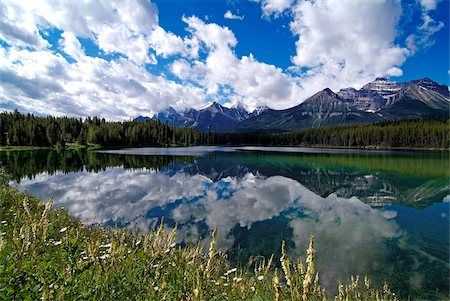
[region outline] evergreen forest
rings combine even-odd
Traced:
[[[450,144],[450,119],[422,119],[391,121],[373,124],[317,128],[279,133],[254,132],[248,133],[226,133],[200,132],[193,128],[175,127],[157,120],[113,122],[95,117],[90,117],[85,120],[67,117],[38,117],[31,114],[23,114],[16,111],[0,113],[0,146],[27,146],[64,148],[68,144],[76,144],[82,146],[95,145],[103,147],[114,147],[175,146],[214,145],[253,145],[276,146],[318,146],[372,148],[421,148],[448,149]]]

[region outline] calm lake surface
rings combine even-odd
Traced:
[[[242,148],[196,147],[192,148],[145,148],[97,152],[82,150],[61,151],[49,150],[0,152],[0,162],[13,177],[19,188],[43,199],[54,198],[56,206],[62,206],[87,224],[127,227],[145,230],[157,226],[162,220],[170,226],[178,225],[180,243],[201,240],[207,245],[212,230],[218,228],[218,247],[228,251],[230,260],[236,264],[246,263],[250,255],[269,256],[280,251],[281,241],[285,239],[290,255],[304,257],[310,235],[315,235],[317,265],[322,282],[329,291],[334,291],[338,279],[344,282],[352,275],[369,275],[378,285],[385,280],[404,298],[409,295],[414,299],[449,299],[449,239],[450,165],[448,153],[374,152],[293,148]]]

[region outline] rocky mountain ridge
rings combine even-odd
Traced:
[[[178,112],[171,107],[156,114],[152,119],[157,119],[177,126],[196,127],[199,131],[237,132],[261,130],[266,131],[283,131],[339,125],[371,123],[389,120],[434,117],[449,117],[450,94],[447,86],[439,84],[427,78],[400,83],[390,81],[385,78],[377,78],[372,82],[368,83],[358,90],[354,88],[344,88],[335,93],[331,89],[327,88],[313,95],[298,105],[284,110],[274,110],[267,107],[260,107],[251,112],[247,111],[244,105],[240,104],[229,109],[216,102],[207,107],[200,110],[190,109],[183,112]],[[139,116],[140,120],[146,117]]]

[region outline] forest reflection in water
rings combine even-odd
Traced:
[[[380,282],[384,279],[392,283],[397,290],[420,297],[435,297],[448,292],[449,222],[448,211],[449,179],[447,154],[296,153],[262,152],[257,150],[215,149],[177,155],[146,155],[100,153],[82,150],[76,151],[54,151],[0,152],[0,160],[18,183],[19,187],[43,199],[54,198],[57,206],[62,206],[88,224],[118,225],[124,227],[137,227],[143,230],[156,226],[162,218],[171,226],[178,224],[181,241],[202,239],[207,244],[210,231],[217,228],[219,247],[228,251],[232,261],[245,263],[251,255],[269,256],[280,251],[281,240],[286,240],[291,255],[302,256],[310,234],[316,235],[318,265],[324,285],[337,279],[344,280],[353,274],[368,275]]]

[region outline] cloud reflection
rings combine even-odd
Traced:
[[[250,228],[257,222],[272,219],[282,215],[288,222],[288,226],[292,228],[292,241],[296,247],[289,251],[294,255],[303,255],[310,235],[315,234],[318,247],[319,269],[324,272],[325,282],[349,273],[348,269],[364,274],[367,270],[375,270],[385,255],[384,240],[398,237],[401,233],[395,221],[396,212],[373,209],[356,198],[342,198],[332,194],[324,198],[316,194],[295,180],[281,176],[263,177],[259,174],[247,173],[242,176],[229,176],[214,182],[207,177],[199,174],[190,175],[181,171],[168,173],[145,169],[128,170],[116,167],[97,173],[86,172],[62,174],[58,173],[51,175],[44,173],[38,175],[33,179],[23,179],[20,184],[21,189],[26,188],[32,193],[42,198],[54,197],[57,206],[63,206],[72,214],[88,224],[101,223],[116,223],[145,230],[156,225],[159,217],[151,213],[156,210],[179,224],[181,239],[206,237],[205,224],[208,230],[218,229],[218,246],[224,250],[231,248],[236,241],[231,233],[234,227]]]

